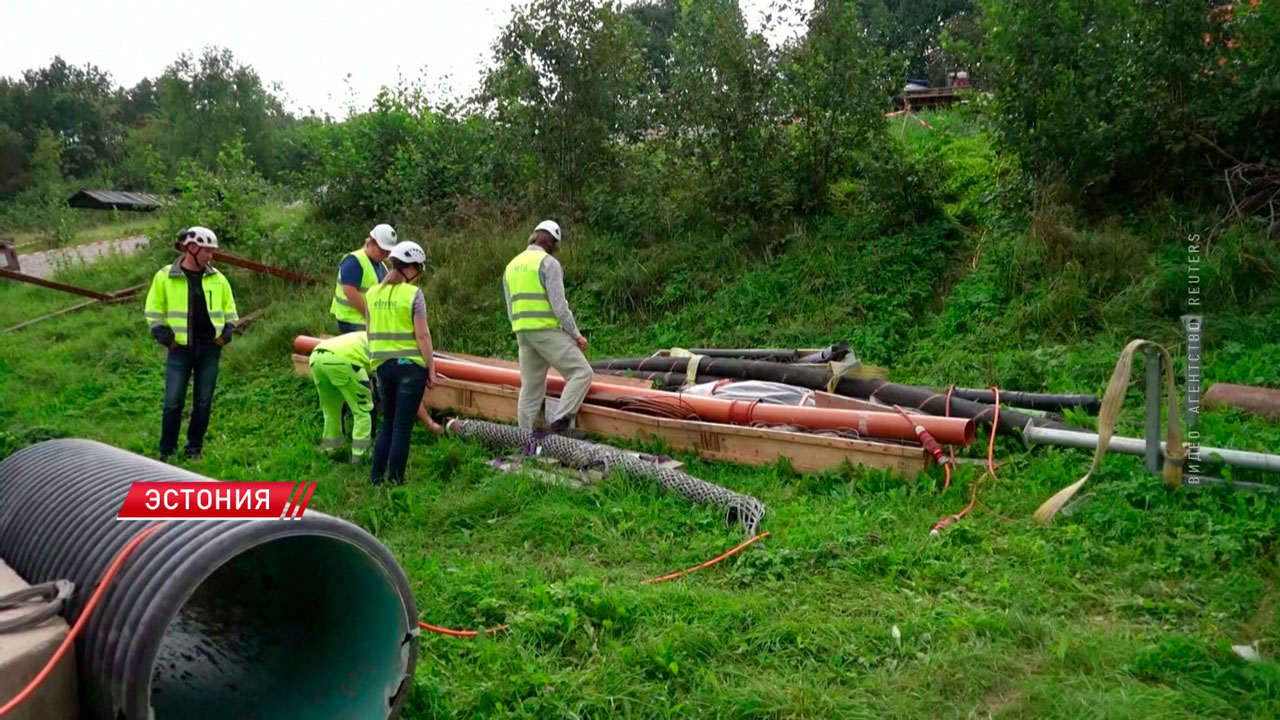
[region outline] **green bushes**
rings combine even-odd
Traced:
[[[1273,3],[1209,4],[1187,0],[1160,3],[1123,0],[1059,0],[1046,7],[1008,0],[979,0],[984,35],[973,58],[991,84],[990,106],[1005,149],[1020,157],[1023,167],[1045,182],[1064,182],[1075,200],[1131,199],[1166,194],[1188,198],[1213,194],[1209,184],[1226,167],[1237,162],[1277,163],[1280,144],[1280,80],[1275,71],[1275,52],[1280,41],[1280,9]]]

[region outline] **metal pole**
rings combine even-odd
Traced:
[[[1203,317],[1199,315],[1183,315],[1181,319],[1186,333],[1187,346],[1186,393],[1186,424],[1188,431],[1193,431],[1198,427],[1199,411],[1200,406],[1201,332]]]
[[[1217,463],[1275,473],[1280,473],[1280,455],[1201,446],[1196,451],[1199,456],[1194,462]],[[1024,439],[1034,444],[1048,444],[1085,449],[1096,449],[1099,437],[1095,433],[1058,430],[1028,424],[1023,431]],[[1147,446],[1144,439],[1113,436],[1109,441],[1108,450],[1126,454],[1140,456],[1146,454]]]
[[[1195,483],[1187,482],[1187,486],[1199,486],[1220,485],[1229,487],[1235,491],[1246,492],[1265,492],[1269,493],[1280,494],[1280,486],[1276,486],[1262,483],[1239,481],[1232,481],[1218,478],[1203,476],[1196,476]]]
[[[1160,415],[1162,404],[1160,388],[1161,356],[1155,349],[1148,347],[1144,349],[1146,382],[1145,396],[1146,404],[1145,446],[1146,466],[1147,470],[1154,474],[1159,472],[1161,467],[1160,436]]]

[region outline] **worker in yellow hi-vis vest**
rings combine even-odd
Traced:
[[[324,419],[321,446],[330,451],[343,447],[345,442],[342,424],[343,406],[350,407],[352,419],[351,464],[362,464],[371,446],[373,399],[369,384],[370,358],[366,331],[357,331],[325,339],[314,348],[309,359],[310,372],[317,390]]]
[[[193,226],[179,233],[174,248],[182,253],[172,264],[162,267],[155,273],[146,299],[144,313],[153,337],[168,349],[159,454],[161,460],[167,460],[176,450],[187,389],[194,375],[194,394],[185,450],[187,459],[199,459],[209,421],[222,348],[229,343],[239,319],[230,285],[225,276],[209,264],[218,246],[217,235],[207,227]]]
[[[338,275],[329,311],[336,319],[339,332],[346,333],[365,329],[365,317],[366,313],[364,292],[385,278],[386,269],[383,264],[398,241],[396,232],[391,225],[383,223],[375,226],[366,238],[363,247],[345,255],[339,266]]]
[[[532,429],[537,423],[544,400],[548,367],[554,367],[566,381],[555,418],[547,418],[552,432],[571,434],[578,411],[590,387],[592,370],[583,353],[587,347],[587,340],[579,331],[565,296],[562,267],[554,256],[560,247],[561,229],[555,221],[545,220],[536,227],[525,250],[510,261],[504,272],[503,284],[509,320],[518,344],[521,384],[518,403],[518,423],[521,428]]]
[[[425,270],[426,256],[421,246],[409,241],[401,241],[390,253],[392,268],[383,281],[366,292],[368,335],[371,364],[376,373],[383,419],[374,447],[370,480],[378,484],[385,476],[392,482],[402,482],[407,462],[411,432],[426,390],[435,386],[436,380],[431,339],[424,296],[416,284]]]

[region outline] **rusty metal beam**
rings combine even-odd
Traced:
[[[92,299],[52,312],[31,319],[10,327],[0,330],[0,334],[15,331],[48,319],[101,303],[106,304],[118,303],[129,299],[137,295],[138,291],[147,286],[145,285],[138,285],[112,292],[107,300]]]
[[[58,282],[52,281],[3,268],[0,268],[0,277],[28,283],[60,291],[92,298],[99,300],[108,300],[113,298],[110,294],[100,292]]]
[[[257,272],[287,279],[309,285],[317,283],[315,279],[303,274],[277,267],[268,265],[220,251],[215,251],[212,259],[232,265],[252,270]]]
[[[233,332],[236,334],[242,333],[247,326],[258,320],[265,310],[261,308],[251,312],[240,318],[239,322],[237,323]]]

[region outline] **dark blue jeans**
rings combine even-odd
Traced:
[[[192,410],[188,427],[186,452],[200,452],[210,417],[213,396],[218,374],[221,347],[212,343],[204,343],[193,346],[180,346],[169,349],[166,365],[162,429],[159,451],[162,456],[172,455],[176,449],[188,384],[194,374],[194,390]]]
[[[371,473],[372,482],[381,482],[385,473],[391,482],[402,482],[407,461],[412,430],[417,418],[417,412],[426,388],[427,372],[425,368],[413,362],[402,363],[391,359],[379,366],[376,373],[377,387],[381,402],[382,420],[374,446]]]
[[[339,334],[344,334],[357,331],[365,330],[366,326],[362,323],[353,323],[337,320],[337,325],[339,330]]]

